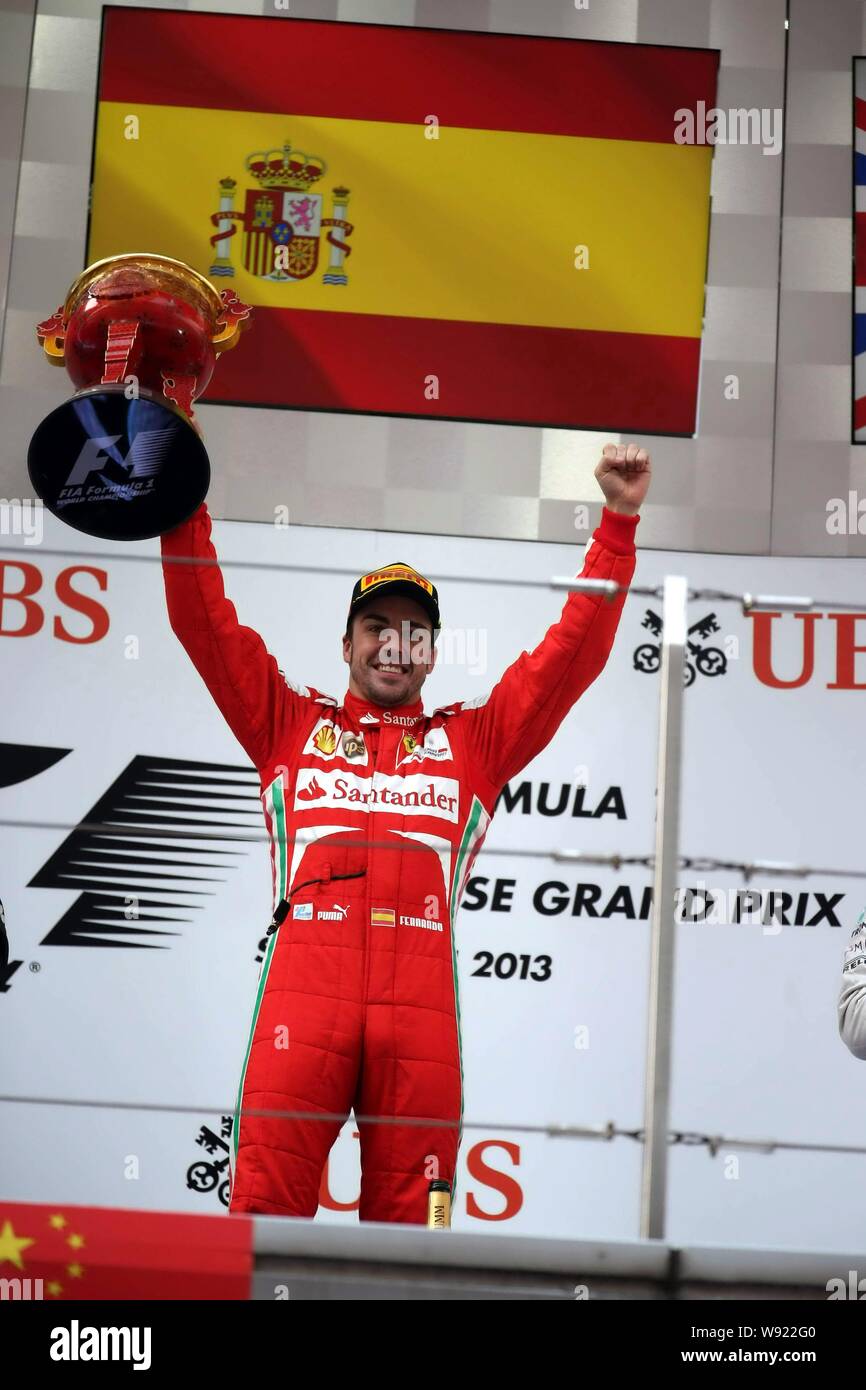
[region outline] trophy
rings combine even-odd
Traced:
[[[175,527],[192,514],[207,494],[211,469],[192,405],[208,386],[218,355],[234,347],[252,312],[231,289],[219,293],[206,278],[181,261],[147,252],[115,256],[92,264],[77,277],[60,309],[36,327],[37,336],[50,363],[65,366],[77,393],[42,420],[31,441],[27,466],[35,491],[54,515],[87,535],[116,540],[147,540]]]

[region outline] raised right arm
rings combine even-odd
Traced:
[[[305,692],[292,690],[258,633],[240,623],[233,603],[225,596],[223,581],[211,535],[211,518],[203,502],[190,519],[161,538],[164,580],[170,624],[208,688],[223,716],[259,771],[273,761],[275,751],[308,707]],[[189,557],[205,563],[189,563]]]

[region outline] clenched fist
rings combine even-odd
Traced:
[[[634,444],[605,444],[595,475],[604,494],[606,507],[611,511],[634,516],[639,510],[647,494],[651,476],[650,457],[648,451]]]

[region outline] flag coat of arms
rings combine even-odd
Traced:
[[[714,106],[718,58],[715,51],[366,24],[108,7],[104,12],[88,260],[145,247],[186,261],[218,283],[228,281],[257,312],[242,353],[225,355],[206,398],[244,404],[557,426],[690,434],[695,429],[708,231],[712,146],[677,144],[681,111]]]
[[[305,278],[314,272],[318,263],[319,239],[321,228],[321,195],[280,189],[255,191],[247,190],[244,218],[243,267],[252,274],[259,276]],[[216,262],[211,268],[211,274],[232,273],[229,268]],[[285,258],[280,257],[280,247],[290,248]],[[217,215],[219,224],[225,220]]]

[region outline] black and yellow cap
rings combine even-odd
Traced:
[[[404,562],[393,562],[358,579],[353,588],[348,617],[349,623],[361,605],[380,593],[402,594],[416,601],[430,617],[435,631],[440,630],[441,624],[437,590],[432,582]]]

